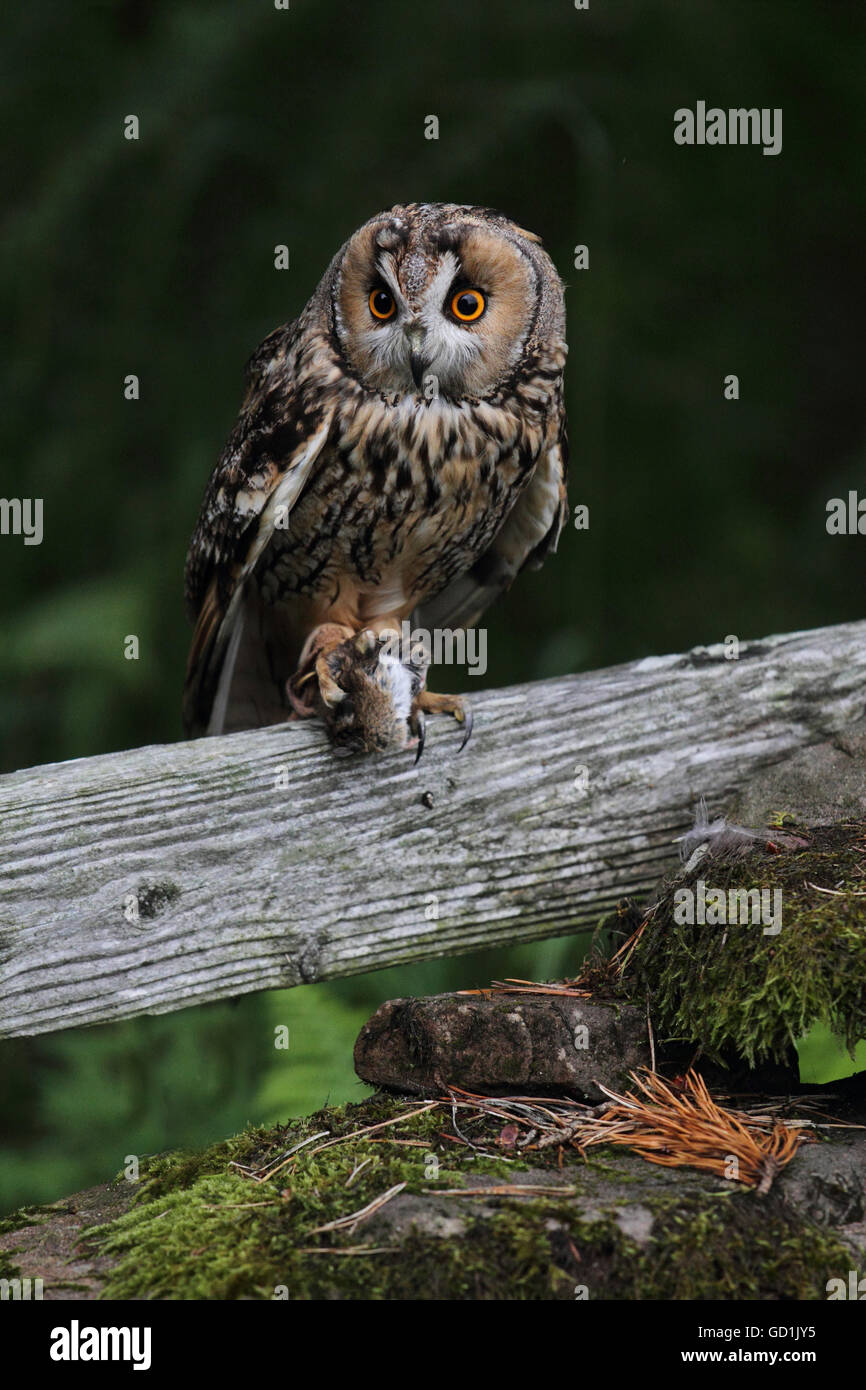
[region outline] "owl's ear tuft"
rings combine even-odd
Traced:
[[[392,218],[377,230],[375,238],[376,244],[379,249],[394,251],[408,239],[408,228],[405,222],[399,218]]]
[[[534,244],[541,245],[542,243],[542,238],[537,234],[515,224],[516,230],[520,236]]]

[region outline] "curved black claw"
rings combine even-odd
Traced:
[[[426,734],[426,720],[423,711],[419,710],[415,713],[413,733],[417,736],[418,742],[416,756],[414,761],[416,766],[420,759],[424,750]]]
[[[473,714],[470,704],[464,704],[463,709],[465,729],[464,735],[458,752],[462,752],[468,743],[473,731]]]

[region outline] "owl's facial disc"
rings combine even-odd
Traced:
[[[455,398],[490,394],[517,364],[536,312],[537,288],[532,265],[513,240],[490,228],[458,223],[436,233],[395,235],[389,228],[364,227],[348,245],[340,275],[336,328],[348,357],[364,383],[374,390]]]

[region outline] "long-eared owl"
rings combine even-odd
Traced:
[[[347,746],[398,746],[409,739],[409,710],[424,683],[425,665],[394,661],[373,671],[391,720],[382,736],[352,740],[355,707],[336,666],[321,663],[358,634],[375,668],[375,639],[412,619],[427,629],[469,627],[523,567],[537,567],[556,546],[565,517],[566,438],[561,379],[566,353],[563,286],[538,238],[499,213],[480,207],[436,203],[399,205],[368,220],[339,250],[300,317],[267,336],[247,366],[248,389],[239,418],[208,484],[186,564],[186,598],[195,627],[183,700],[188,733],[218,733],[276,722],[295,712],[342,706]],[[316,669],[319,700],[304,707],[304,682]]]

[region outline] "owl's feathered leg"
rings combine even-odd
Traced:
[[[419,749],[416,759],[416,763],[423,749],[426,722],[424,717],[426,713],[439,713],[452,715],[456,721],[464,726],[464,734],[459,751],[465,747],[471,736],[473,728],[473,716],[471,706],[464,697],[433,693],[423,688],[415,698],[412,711],[413,731],[419,739]]]

